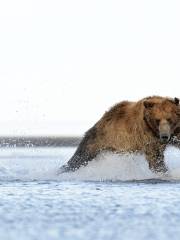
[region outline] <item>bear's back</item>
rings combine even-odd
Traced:
[[[105,113],[102,118],[103,121],[108,122],[108,121],[124,119],[130,112],[135,105],[136,103],[134,102],[125,101],[118,103],[112,107],[111,107],[109,111],[105,112]]]

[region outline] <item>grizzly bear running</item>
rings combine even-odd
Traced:
[[[165,173],[167,169],[164,162],[164,151],[167,145],[171,143],[179,146],[179,137],[178,133],[180,132],[180,115],[179,98],[173,98],[175,99],[157,96],[145,98],[137,102],[124,101],[117,104],[104,114],[100,120],[90,129],[86,133],[75,153],[65,166],[61,166],[61,172],[74,171],[83,165],[85,165],[99,154],[102,150],[110,150],[117,153],[130,153],[137,152],[145,154],[150,169],[155,172],[161,172]],[[177,138],[171,138],[175,136]]]

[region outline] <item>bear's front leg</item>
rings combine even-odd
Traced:
[[[174,135],[171,139],[169,144],[174,146],[180,148],[180,133],[178,133],[178,135],[177,133],[175,137]]]
[[[153,172],[158,173],[167,173],[168,170],[165,164],[164,159],[164,153],[166,146],[165,144],[161,144],[157,143],[155,144],[150,144],[146,147],[145,152],[147,162],[148,160],[149,167]]]

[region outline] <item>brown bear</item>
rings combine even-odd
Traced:
[[[173,144],[180,147],[180,135],[178,135],[180,131],[180,113],[179,98],[171,98],[156,96],[151,96],[143,99],[137,102],[124,101],[117,104],[104,114],[100,120],[90,129],[86,133],[75,153],[65,166],[61,167],[60,172],[74,171],[83,165],[87,165],[87,163],[96,157],[102,150],[110,150],[117,153],[130,153],[137,152],[145,154],[146,160],[148,161],[149,167],[152,171],[165,173],[167,169],[164,162],[164,151],[168,143],[169,144]]]

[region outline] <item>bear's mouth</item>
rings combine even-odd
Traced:
[[[160,141],[163,143],[168,143],[170,141],[171,137],[169,134],[162,133],[164,134],[160,134]]]

